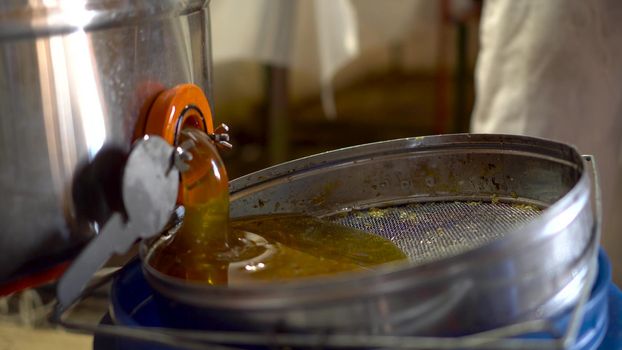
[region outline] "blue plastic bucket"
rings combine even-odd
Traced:
[[[590,297],[585,306],[582,325],[575,345],[571,350],[622,350],[622,294],[618,288],[611,283],[610,264],[605,254],[601,249],[598,259],[599,272]],[[110,307],[110,317],[102,322],[132,327],[172,327],[168,321],[170,315],[162,315],[162,309],[155,299],[156,294],[144,279],[139,261],[135,260],[124,267],[114,279],[111,290]],[[113,339],[109,337],[96,336],[94,345],[96,349],[172,349],[167,347],[125,339]],[[559,335],[563,334],[569,322],[571,309],[552,319],[554,326]],[[552,335],[535,334],[526,337],[546,338]]]
[[[597,350],[605,337],[608,328],[609,318],[609,288],[611,284],[611,277],[610,264],[603,250],[599,251],[598,263],[599,271],[593,286],[590,297],[585,306],[583,315],[582,324],[575,343],[569,350]],[[560,337],[565,333],[571,318],[571,310],[568,310],[552,320],[553,331],[555,336]],[[551,334],[534,334],[525,336],[525,338],[536,338],[541,339],[550,338]]]

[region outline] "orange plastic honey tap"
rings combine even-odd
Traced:
[[[180,131],[186,127],[192,127],[200,129],[209,134],[213,134],[214,130],[210,105],[201,88],[193,84],[183,84],[164,91],[157,96],[148,113],[143,130],[143,134],[159,135],[172,145],[177,145]]]
[[[155,99],[144,118],[142,118],[143,127],[137,130],[137,138],[143,135],[157,135],[162,137],[170,144],[176,146],[181,144],[180,133],[185,128],[195,128],[201,130],[207,134],[217,146],[229,148],[228,127],[222,123],[218,128],[214,129],[210,105],[201,88],[193,84],[181,84],[160,93]],[[182,191],[179,191],[178,203],[182,203]],[[186,174],[186,183],[193,174]]]

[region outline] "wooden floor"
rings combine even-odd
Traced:
[[[60,326],[49,321],[50,313],[53,307],[56,288],[52,285],[47,285],[34,290],[26,290],[0,299],[0,350],[36,350],[40,349],[53,350],[93,350],[93,336],[67,331]],[[96,291],[66,314],[73,323],[95,325],[99,323],[108,308],[108,289],[106,286]]]
[[[0,350],[31,350],[36,349],[59,350],[81,350],[92,349],[92,336],[79,334],[69,333],[60,329],[35,329],[6,324],[0,324]]]

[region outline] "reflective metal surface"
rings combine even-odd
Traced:
[[[180,83],[196,83],[209,94],[211,60],[207,1],[157,0],[117,1],[92,0],[26,1],[11,0],[0,3],[0,192],[3,196],[0,218],[0,278],[5,278],[27,263],[62,256],[86,239],[90,231],[77,220],[72,198],[72,183],[76,172],[103,149],[127,151],[131,144],[138,119],[159,92]],[[99,205],[88,201],[80,203],[85,209]],[[101,167],[112,168],[104,161]]]
[[[144,262],[143,268],[149,284],[171,302],[164,304],[180,327],[199,328],[217,316],[219,326],[231,329],[273,331],[308,331],[320,334],[337,332],[374,334],[455,335],[476,332],[522,321],[548,317],[575,303],[586,280],[589,267],[594,261],[598,238],[598,230],[590,199],[589,161],[584,159],[570,146],[550,141],[518,136],[496,135],[446,135],[396,140],[353,147],[317,155],[273,167],[232,181],[231,186],[231,215],[235,217],[276,213],[299,212],[322,216],[354,208],[369,208],[421,202],[486,201],[524,204],[530,203],[546,208],[542,213],[518,228],[514,227],[486,244],[441,259],[398,267],[387,267],[362,273],[295,282],[225,287],[193,283],[163,275]],[[140,247],[143,258],[148,257],[149,247],[147,242]]]

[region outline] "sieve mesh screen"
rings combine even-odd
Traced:
[[[330,216],[326,218],[332,222],[380,235],[392,241],[415,263],[421,263],[435,261],[455,255],[479,247],[500,237],[537,216],[542,209],[530,205],[483,202],[428,202],[390,207],[351,211]]]

